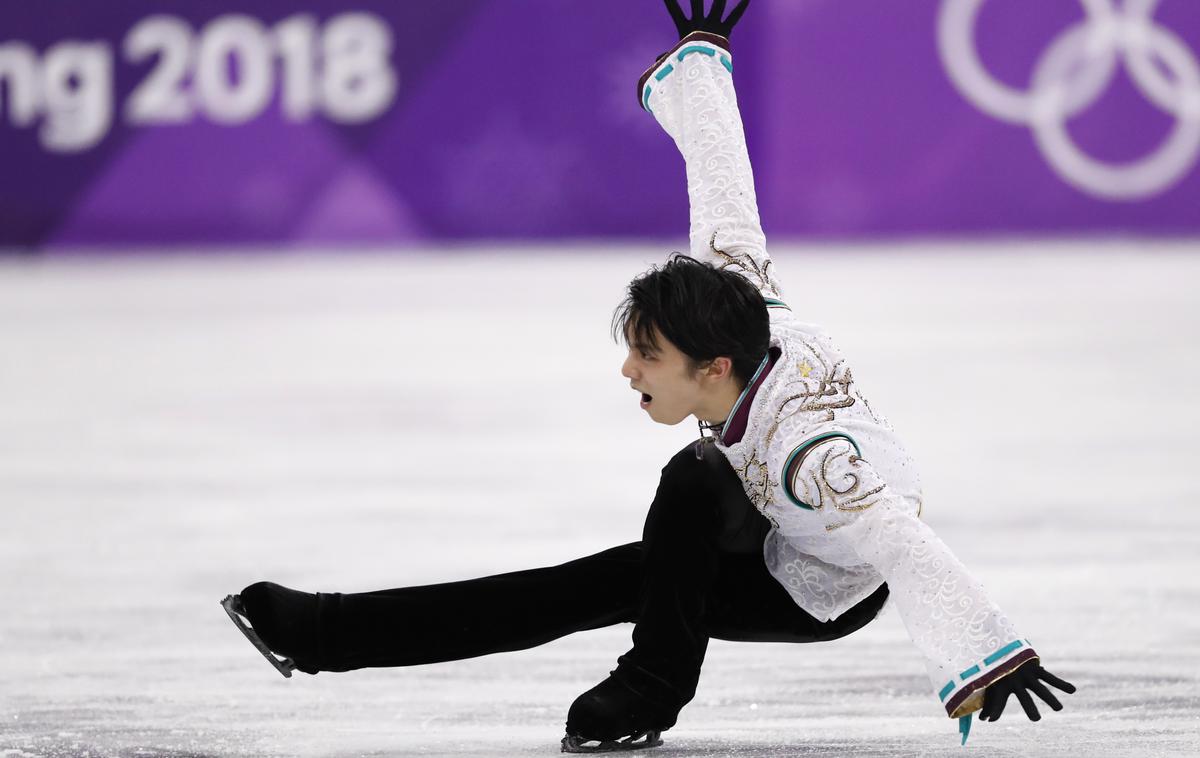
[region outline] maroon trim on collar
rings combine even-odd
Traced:
[[[743,399],[721,434],[721,444],[727,446],[740,442],[746,431],[750,409],[757,391],[765,380],[783,353],[779,347],[771,346],[768,352],[768,363]]]

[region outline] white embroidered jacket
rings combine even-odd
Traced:
[[[980,709],[984,688],[1037,654],[933,531],[919,519],[922,495],[916,469],[890,424],[866,402],[841,351],[818,326],[801,322],[784,302],[760,225],[751,169],[732,80],[732,59],[724,38],[699,32],[687,36],[643,76],[639,86],[642,104],[674,140],[685,159],[690,206],[690,243],[692,256],[741,273],[759,288],[769,307],[771,344],[783,352],[754,395],[744,436],[733,444],[716,443],[739,475],[749,499],[773,524],[763,548],[768,569],[802,608],[821,621],[836,618],[885,582],[912,640],[923,655],[934,690],[952,718]],[[746,398],[744,391],[729,418]]]

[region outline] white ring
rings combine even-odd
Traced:
[[[1159,148],[1144,158],[1129,163],[1114,165],[1098,161],[1080,150],[1068,133],[1061,109],[1055,106],[1043,107],[1039,105],[1032,125],[1037,142],[1047,160],[1071,184],[1094,195],[1115,200],[1136,199],[1154,194],[1178,181],[1191,169],[1200,153],[1200,118],[1179,118],[1170,135]],[[1162,59],[1178,78],[1180,87],[1193,98],[1200,98],[1200,68],[1188,49],[1156,26],[1147,28]],[[1056,81],[1060,68],[1070,65],[1070,58],[1055,48],[1068,49],[1067,44],[1057,43],[1050,47],[1034,75],[1034,91],[1044,91],[1038,84],[1043,81]]]
[[[1152,20],[1159,0],[1130,0],[1118,11],[1110,0],[1081,0],[1086,18],[1061,32],[1037,61],[1029,90],[1019,91],[996,81],[985,69],[974,46],[974,27],[983,0],[943,0],[938,26],[939,51],[950,79],[964,96],[985,113],[1009,122],[1028,125],[1033,129],[1036,143],[1049,164],[1073,187],[1108,200],[1139,200],[1158,194],[1184,178],[1200,158],[1200,66],[1192,50],[1176,34]],[[1094,104],[1112,80],[1118,58],[1123,59],[1133,83],[1154,105],[1178,120],[1165,142],[1151,154],[1136,161],[1120,164],[1101,163],[1077,147],[1066,129],[1067,120]],[[1173,78],[1163,74],[1159,61]]]
[[[1028,124],[1032,117],[1033,94],[1012,88],[998,81],[987,71],[979,57],[974,42],[975,23],[984,0],[947,0],[942,7],[938,27],[939,51],[950,77],[964,96],[983,111],[997,118],[1014,123]],[[1117,62],[1116,53],[1114,12],[1109,0],[1082,0],[1086,17],[1078,26],[1090,30],[1080,54],[1085,54],[1089,65],[1085,68],[1081,84],[1073,90],[1071,99],[1067,103],[1067,116],[1076,115],[1094,103],[1110,82]]]

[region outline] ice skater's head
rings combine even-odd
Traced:
[[[664,265],[655,267],[631,281],[625,299],[615,308],[612,324],[613,340],[623,340],[629,351],[620,372],[641,395],[641,405],[654,421],[672,426],[692,415],[705,422],[723,422],[769,348],[769,321],[765,300],[745,277],[676,253]]]

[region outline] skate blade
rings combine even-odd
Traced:
[[[589,740],[570,734],[563,737],[561,752],[570,753],[601,753],[638,750],[661,746],[663,742],[660,736],[661,732],[656,730],[652,730],[642,734],[635,734],[620,740]],[[589,742],[599,743],[593,745],[585,744]]]
[[[297,665],[289,658],[278,658],[274,655],[248,623],[244,608],[239,595],[229,595],[220,602],[233,623],[254,646],[271,664],[280,673],[286,678],[290,678]]]

